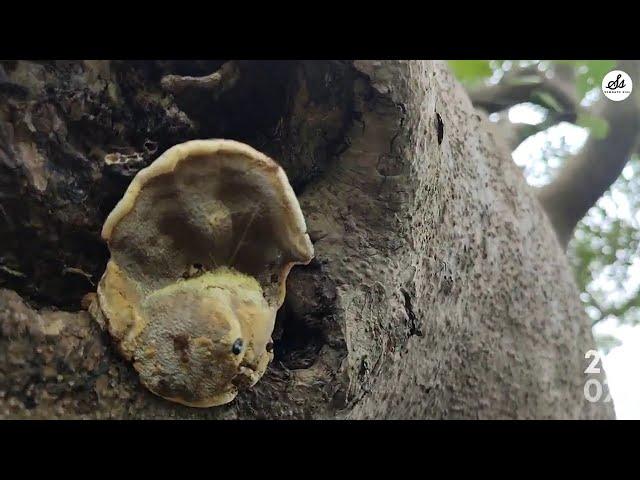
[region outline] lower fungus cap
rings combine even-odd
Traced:
[[[187,405],[212,406],[228,402],[236,396],[239,384],[254,384],[262,375],[271,357],[263,339],[270,336],[274,326],[275,312],[266,302],[258,282],[243,274],[226,269],[220,269],[161,289],[148,296],[141,305],[142,315],[150,320],[138,337],[133,357],[142,382],[158,395]]]
[[[98,287],[97,308],[90,309],[96,319],[110,331],[125,358],[132,360],[143,384],[157,395],[186,405],[204,407],[219,405],[232,401],[239,389],[254,385],[262,376],[273,356],[271,338],[276,312],[284,300],[286,278],[293,265],[310,261],[314,254],[300,207],[283,170],[272,160],[246,145],[226,140],[201,140],[174,146],[135,177],[124,196],[109,216],[103,227],[103,235],[109,246],[111,258]]]

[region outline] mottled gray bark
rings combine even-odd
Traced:
[[[241,62],[210,77],[223,63],[202,62],[189,67],[169,62],[119,64],[80,62],[40,66],[27,62],[5,65],[7,85],[0,118],[0,177],[3,224],[3,283],[40,308],[55,305],[71,312],[32,309],[14,291],[0,290],[0,415],[4,417],[175,418],[612,418],[612,404],[589,403],[583,397],[585,354],[594,344],[565,256],[542,209],[504,148],[441,62],[361,62]],[[96,233],[133,174],[174,142],[203,137],[226,137],[247,142],[281,162],[296,189],[317,256],[310,265],[293,269],[274,336],[276,359],[256,387],[240,394],[232,404],[212,409],[195,409],[170,403],[151,394],[139,384],[133,368],[118,357],[108,339],[78,306],[82,295],[92,290],[108,257]],[[179,80],[175,76],[210,76],[205,80]],[[125,156],[122,162],[106,162],[119,152]],[[67,98],[83,98],[76,107]]]

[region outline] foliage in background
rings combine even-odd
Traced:
[[[475,84],[481,83],[492,76],[494,71],[492,67],[492,61],[486,60],[457,60],[455,61],[449,61],[449,65],[457,79],[466,86],[471,86]]]
[[[573,239],[569,245],[568,253],[586,310],[594,325],[603,319],[614,318],[621,324],[640,325],[640,158],[637,154],[627,164],[622,174],[578,225]],[[567,157],[578,152],[589,134],[603,139],[608,133],[608,123],[601,118],[580,110],[574,125],[562,123],[536,133],[523,142],[514,153],[514,159],[522,167],[529,183],[538,186],[548,183]],[[601,60],[575,61],[546,61],[475,60],[449,62],[454,73],[468,89],[483,84],[497,84],[506,72],[515,67],[537,66],[539,71],[546,72],[553,66],[568,65],[573,68],[576,92],[581,105],[590,105],[601,96],[600,86],[603,76],[615,67],[615,61]],[[553,100],[536,99],[535,103],[517,107],[530,109],[533,117],[541,117],[540,124],[555,110]],[[599,347],[606,352],[620,343],[618,339],[609,335],[595,335]],[[573,143],[566,140],[570,136],[574,139]],[[582,138],[576,144],[575,137]],[[575,129],[585,131],[575,133]]]
[[[588,92],[598,88],[605,74],[612,70],[615,66],[615,60],[567,60],[545,61],[510,60],[453,60],[448,62],[451,69],[458,79],[467,87],[487,81],[497,81],[507,71],[515,65],[521,67],[536,65],[543,71],[547,70],[551,64],[562,65],[568,65],[574,68],[575,84],[578,97],[581,100],[585,98]]]

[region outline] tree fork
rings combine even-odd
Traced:
[[[588,211],[618,178],[631,156],[637,150],[640,127],[640,96],[636,91],[626,101],[616,102],[603,98],[598,106],[598,114],[608,123],[608,135],[603,138],[590,137],[580,152],[575,156],[567,160],[552,182],[538,189],[538,196],[552,223],[562,246],[566,247],[571,239],[575,227]],[[640,61],[620,61],[616,68],[625,71],[636,79],[640,73]]]

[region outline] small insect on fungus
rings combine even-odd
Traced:
[[[238,338],[234,343],[232,347],[232,351],[235,355],[239,355],[242,351],[243,345],[243,340],[240,338]]]
[[[228,403],[236,397],[238,389],[253,386],[261,378],[273,356],[272,334],[277,310],[284,302],[286,277],[294,264],[308,264],[313,257],[313,249],[299,204],[283,170],[276,162],[245,144],[227,140],[196,140],[174,146],[137,174],[103,226],[102,235],[109,247],[111,256],[89,309],[96,321],[114,338],[121,354],[133,363],[142,383],[155,394],[172,401],[195,407],[210,407]]]

